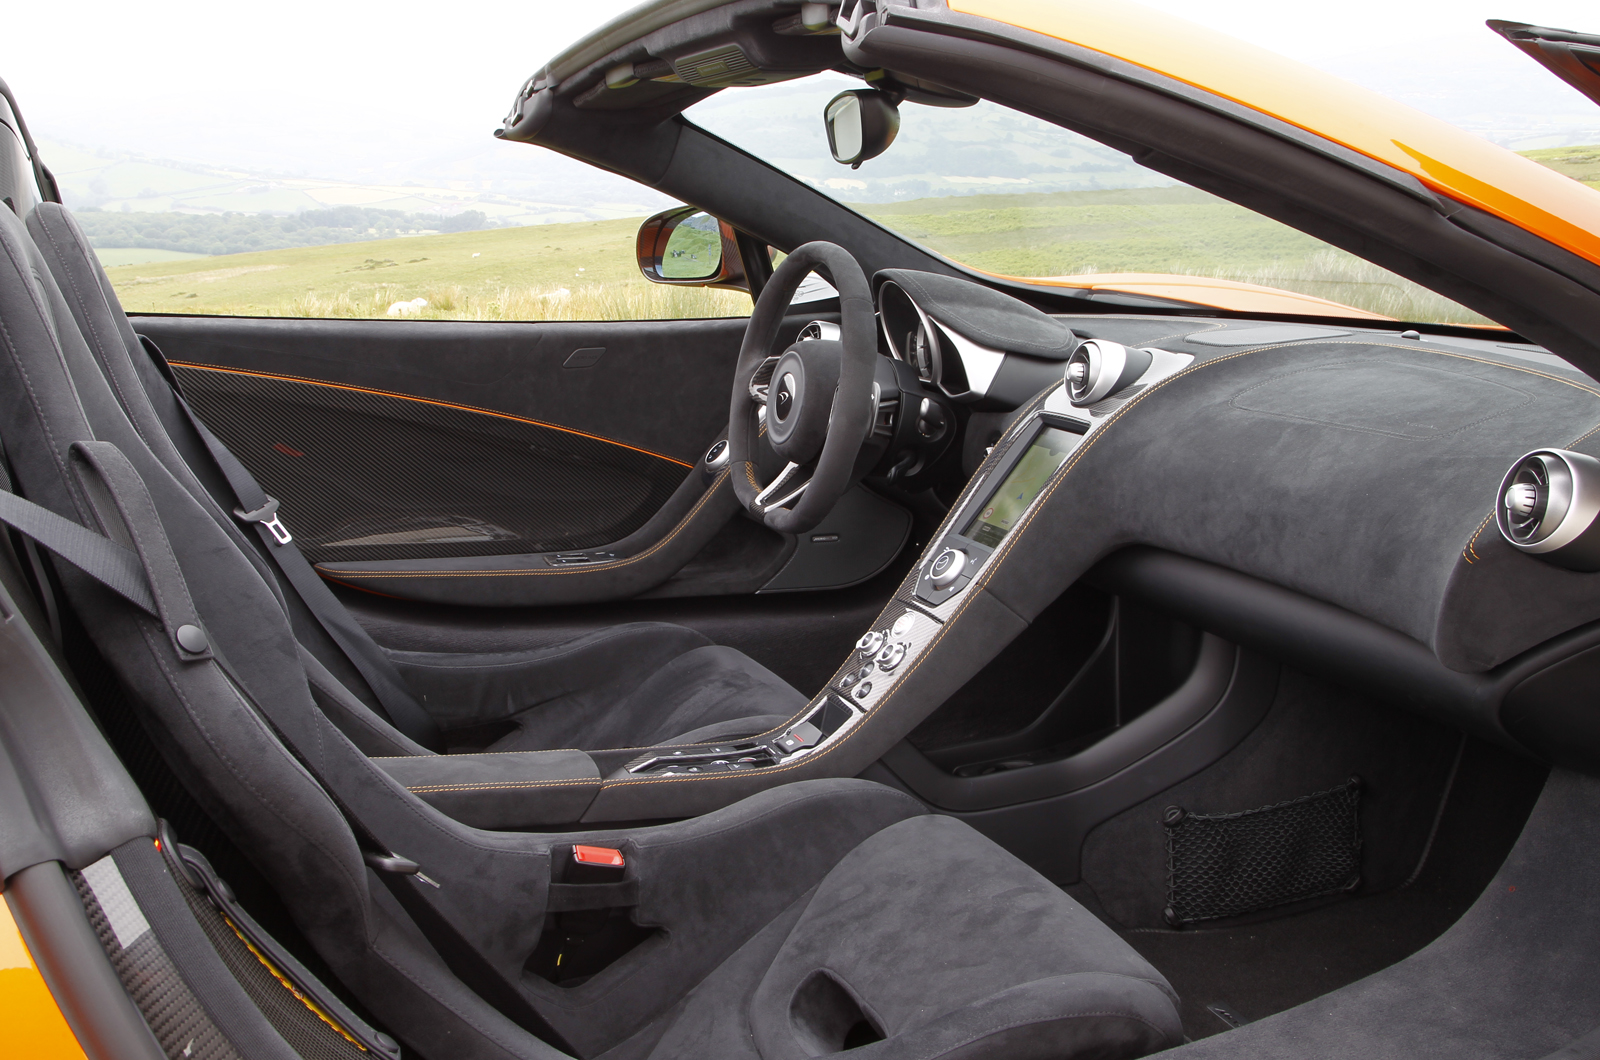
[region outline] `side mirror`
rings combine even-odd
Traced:
[[[647,219],[639,229],[636,242],[637,261],[641,273],[651,282],[681,286],[707,286],[746,290],[747,285],[734,231],[730,225],[697,208],[685,206],[663,211]]]
[[[841,93],[827,104],[824,114],[825,124],[831,153],[837,162],[858,168],[863,161],[879,156],[892,144],[899,130],[900,120],[897,106],[887,94],[873,89],[860,89]]]

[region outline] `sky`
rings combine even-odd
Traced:
[[[464,165],[495,175],[538,168],[579,180],[616,181],[539,149],[494,141],[491,135],[523,79],[565,46],[633,5],[622,1],[480,0],[443,9],[437,3],[277,0],[269,6],[186,2],[107,3],[58,0],[53,4],[14,5],[0,37],[0,68],[39,138],[268,173],[373,182],[418,179]],[[1600,32],[1600,5],[1590,0],[1350,0],[1316,6],[1273,0],[1145,0],[1145,7],[1204,24],[1333,72],[1517,148],[1600,141],[1600,110],[1482,27],[1492,17]]]

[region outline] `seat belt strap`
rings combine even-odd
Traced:
[[[159,618],[160,614],[150,591],[143,563],[134,551],[102,535],[6,490],[0,490],[0,521],[12,527],[68,562],[150,615]]]
[[[300,599],[363,677],[396,728],[424,747],[436,750],[442,743],[439,727],[406,688],[402,676],[378,644],[359,625],[294,543],[292,534],[277,516],[279,501],[266,494],[249,470],[203,423],[174,384],[173,397],[230,486],[237,502],[234,516],[255,527],[273,561]],[[140,342],[171,385],[176,381],[157,344],[141,334]]]
[[[0,519],[38,541],[159,620],[163,610],[174,610],[163,621],[171,627],[175,620],[193,623],[199,651],[185,643],[184,626],[176,626],[175,640],[192,661],[213,660],[237,691],[330,800],[350,828],[360,847],[382,849],[384,845],[339,795],[336,786],[288,735],[278,713],[284,705],[258,702],[219,649],[206,640],[197,615],[193,615],[186,581],[143,481],[121,452],[107,442],[74,442],[73,455],[81,455],[122,512],[122,526],[157,559],[154,568],[146,557],[5,490],[0,490]],[[416,864],[394,854],[368,855],[364,857],[449,968],[463,983],[524,1029],[571,1056],[574,1051],[525,996],[497,972],[408,876],[419,876]],[[130,522],[129,511],[147,514],[142,523]],[[137,587],[125,592],[126,574],[135,576]],[[158,595],[167,602],[166,609],[156,600]],[[440,886],[429,880],[420,887]]]

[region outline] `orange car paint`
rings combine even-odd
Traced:
[[[86,1060],[85,1054],[63,1016],[41,974],[36,966],[6,903],[0,900],[0,1056],[41,1060]]]
[[[1177,274],[1114,273],[1050,277],[1020,277],[990,273],[997,278],[1038,286],[1066,287],[1085,290],[1105,290],[1174,300],[1198,306],[1247,313],[1296,314],[1379,321],[1391,321],[1395,319],[1318,297],[1249,283],[1218,278]]]
[[[1450,124],[1304,64],[1139,4],[1106,0],[947,0],[950,9],[1054,37],[1153,71],[1295,125],[1411,175],[1438,194],[1484,210],[1591,261],[1600,262],[1600,192]]]

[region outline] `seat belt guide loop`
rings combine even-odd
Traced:
[[[276,514],[281,502],[267,494],[265,503],[255,510],[247,512],[239,508],[234,508],[234,515],[242,521],[248,523],[260,523],[270,532],[279,545],[286,545],[292,542],[292,535]]]

